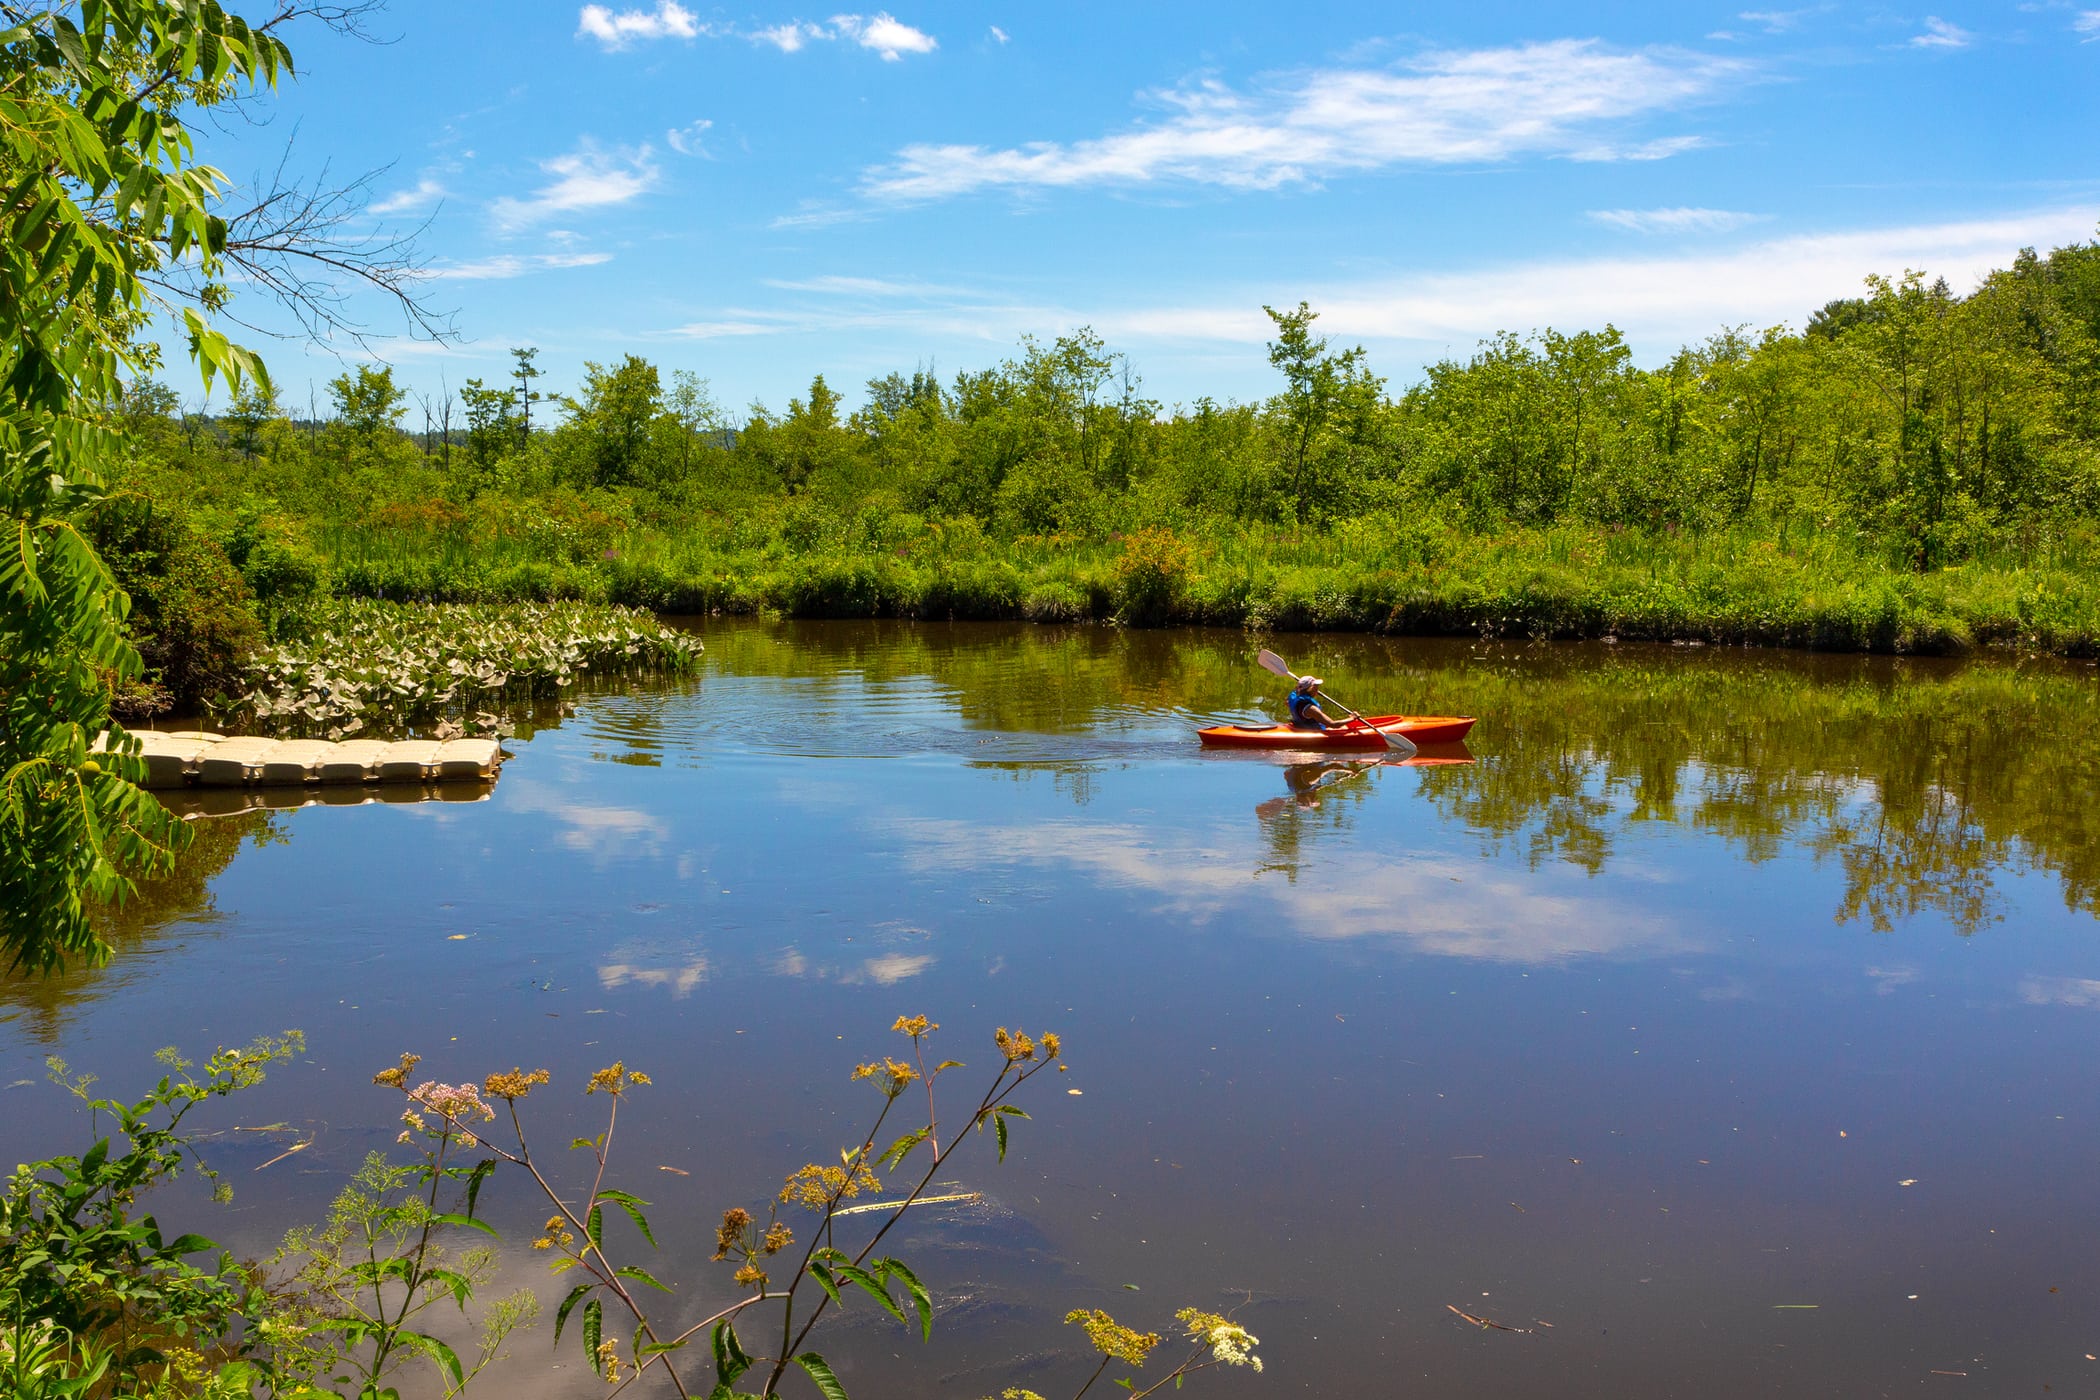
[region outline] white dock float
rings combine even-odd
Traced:
[[[490,782],[496,777],[504,754],[495,738],[396,741],[354,740],[340,742],[221,736],[210,732],[131,730],[143,747],[149,788],[295,788],[310,784],[415,784],[441,781]]]

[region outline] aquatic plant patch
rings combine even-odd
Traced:
[[[286,629],[288,639],[261,653],[247,670],[245,693],[226,716],[260,732],[341,736],[371,725],[452,724],[462,729],[499,730],[517,707],[559,698],[587,679],[638,673],[680,673],[696,669],[702,648],[697,640],[664,626],[648,613],[619,606],[574,602],[453,604],[409,604],[372,600],[337,600],[316,605]]]

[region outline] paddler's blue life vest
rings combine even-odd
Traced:
[[[1317,695],[1300,691],[1294,688],[1288,698],[1289,711],[1293,725],[1306,728],[1322,728],[1326,727],[1305,716],[1304,711],[1317,703]]]

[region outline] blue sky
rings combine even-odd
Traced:
[[[510,344],[537,344],[554,390],[571,387],[583,363],[631,353],[706,376],[726,405],[782,404],[820,371],[854,403],[869,376],[931,362],[944,374],[1004,358],[1020,339],[1093,325],[1166,403],[1271,393],[1262,305],[1311,301],[1338,340],[1364,344],[1396,389],[1495,331],[1619,325],[1646,363],[1726,325],[1794,323],[1871,272],[1923,266],[1962,286],[2018,249],[2092,239],[2100,219],[2100,13],[2091,0],[1910,10],[1839,3],[1752,11],[1718,4],[1355,6],[912,3],[862,14],[637,0],[595,3],[400,3],[376,20],[377,47],[313,31],[297,47],[302,76],[266,108],[267,122],[210,134],[204,155],[244,182],[293,142],[292,168],[348,176],[391,165],[375,184],[374,226],[421,224],[435,304],[456,314],[457,344],[415,344],[379,305],[364,307],[377,353],[426,392],[503,372]],[[259,340],[292,404],[360,352]]]

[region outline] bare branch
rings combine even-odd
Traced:
[[[327,166],[304,182],[287,175],[291,143],[270,179],[256,179],[251,204],[229,216],[225,259],[245,280],[267,291],[294,316],[306,336],[319,342],[342,336],[368,350],[367,328],[350,314],[352,298],[359,291],[376,291],[392,302],[417,334],[438,342],[457,337],[448,313],[431,307],[420,287],[428,274],[416,242],[429,225],[428,219],[410,229],[392,229],[371,219],[369,205],[374,183],[392,167],[381,167],[342,184],[330,184]]]

